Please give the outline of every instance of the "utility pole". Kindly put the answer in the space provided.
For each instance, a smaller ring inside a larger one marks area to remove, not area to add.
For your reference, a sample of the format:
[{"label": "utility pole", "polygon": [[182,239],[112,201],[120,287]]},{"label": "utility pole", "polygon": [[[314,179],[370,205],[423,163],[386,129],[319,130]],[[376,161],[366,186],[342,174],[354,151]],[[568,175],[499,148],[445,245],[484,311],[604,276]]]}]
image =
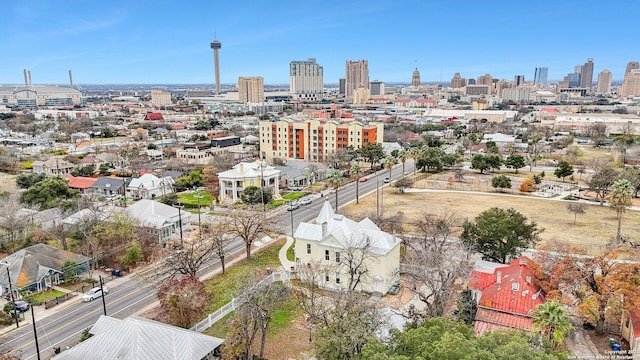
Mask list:
[{"label": "utility pole", "polygon": [[9,266],[9,264],[5,262],[0,263],[6,266],[7,274],[9,285],[10,298],[13,305],[13,317],[15,318],[16,326],[18,329],[19,327],[19,319],[17,315],[17,311],[15,302],[10,273]]},{"label": "utility pole", "polygon": [[101,293],[102,297],[103,311],[104,315],[107,316],[106,306],[105,295],[104,291],[103,284],[102,276],[100,274],[99,278]]},{"label": "utility pole", "polygon": [[39,360],[41,359],[40,356],[38,340],[37,335],[36,323],[34,314],[34,310],[33,306],[31,306],[31,310],[33,329],[35,342],[37,358]]}]

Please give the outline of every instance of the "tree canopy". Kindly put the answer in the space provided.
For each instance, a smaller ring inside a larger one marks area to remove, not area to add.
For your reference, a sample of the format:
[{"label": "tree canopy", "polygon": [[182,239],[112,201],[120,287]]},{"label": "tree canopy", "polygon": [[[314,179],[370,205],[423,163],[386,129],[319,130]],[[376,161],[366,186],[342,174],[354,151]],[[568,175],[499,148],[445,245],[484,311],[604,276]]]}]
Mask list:
[{"label": "tree canopy", "polygon": [[521,155],[513,154],[508,156],[504,163],[506,167],[512,168],[514,169],[516,174],[518,173],[518,168],[523,168],[525,165],[525,160],[523,156]]},{"label": "tree canopy", "polygon": [[43,209],[47,209],[59,206],[65,208],[73,207],[74,205],[73,200],[80,197],[80,192],[77,190],[69,188],[66,180],[58,176],[53,176],[37,183],[21,194],[21,202],[34,206],[39,206]]},{"label": "tree canopy", "polygon": [[241,195],[241,200],[246,204],[263,204],[261,203],[267,204],[271,203],[273,199],[270,189],[262,189],[256,186],[250,186],[245,189]]},{"label": "tree canopy", "polygon": [[555,169],[554,174],[556,177],[561,178],[563,182],[565,181],[565,177],[573,174],[574,170],[572,166],[569,162],[565,161],[560,161],[558,164],[557,168]]},{"label": "tree canopy", "polygon": [[498,191],[502,191],[504,189],[510,189],[511,187],[511,178],[505,175],[499,175],[493,177],[491,182],[493,187]]}]

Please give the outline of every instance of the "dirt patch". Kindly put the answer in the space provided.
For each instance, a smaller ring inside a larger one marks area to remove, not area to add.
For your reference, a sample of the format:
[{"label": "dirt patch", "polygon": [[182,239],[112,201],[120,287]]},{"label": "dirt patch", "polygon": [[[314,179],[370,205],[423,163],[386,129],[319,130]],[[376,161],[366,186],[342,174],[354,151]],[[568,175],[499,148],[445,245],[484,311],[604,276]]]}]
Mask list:
[{"label": "dirt patch", "polygon": [[16,182],[15,180],[17,176],[3,173],[0,173],[0,193],[5,191],[12,194],[17,192],[17,188]]},{"label": "dirt patch", "polygon": [[[303,315],[301,315],[290,322],[289,326],[272,338],[268,339],[265,348],[265,358],[270,359],[302,359],[306,358],[302,354],[308,354],[312,351],[312,346],[309,342],[309,329]],[[259,352],[259,341],[256,342],[255,354]]]}]

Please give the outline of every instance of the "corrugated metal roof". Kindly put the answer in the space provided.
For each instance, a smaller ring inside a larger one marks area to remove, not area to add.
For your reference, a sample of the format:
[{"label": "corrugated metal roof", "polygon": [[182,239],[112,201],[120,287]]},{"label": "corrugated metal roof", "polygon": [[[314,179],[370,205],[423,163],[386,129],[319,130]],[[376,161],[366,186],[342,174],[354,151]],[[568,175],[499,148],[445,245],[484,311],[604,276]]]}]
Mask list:
[{"label": "corrugated metal roof", "polygon": [[133,217],[137,219],[141,225],[157,228],[161,227],[168,222],[172,222],[172,220],[181,216],[183,224],[190,223],[191,213],[187,211],[180,211],[176,208],[150,199],[142,199],[127,208],[127,212]]},{"label": "corrugated metal roof", "polygon": [[125,360],[201,360],[222,344],[224,340],[192,331],[135,316],[119,321],[107,317],[101,316],[94,326],[96,335],[53,358],[59,360],[93,359],[98,360],[118,359]]}]

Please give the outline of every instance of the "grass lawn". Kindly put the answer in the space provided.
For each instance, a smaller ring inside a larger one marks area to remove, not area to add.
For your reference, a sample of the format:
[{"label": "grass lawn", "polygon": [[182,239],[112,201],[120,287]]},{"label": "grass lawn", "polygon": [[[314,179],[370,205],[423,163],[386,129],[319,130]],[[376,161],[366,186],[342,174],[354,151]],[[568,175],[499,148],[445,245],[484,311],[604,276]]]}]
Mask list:
[{"label": "grass lawn", "polygon": [[41,304],[46,301],[51,300],[59,296],[61,296],[65,294],[64,292],[52,289],[52,290],[45,291],[40,293],[35,293],[30,295],[24,296],[25,301],[29,302],[33,304]]},{"label": "grass lawn", "polygon": [[286,255],[288,260],[293,261],[295,261],[295,251],[294,253],[295,245],[295,238],[294,241],[287,251]]},{"label": "grass lawn", "polygon": [[198,199],[195,195],[203,196],[199,199],[201,207],[208,206],[211,204],[214,198],[213,196],[203,191],[196,192],[182,193],[178,194],[178,198],[181,203],[188,207],[198,207]]},{"label": "grass lawn", "polygon": [[277,207],[289,201],[294,200],[295,200],[304,196],[305,194],[301,192],[291,192],[284,195],[282,195],[283,200],[275,200],[271,203],[267,205],[267,209],[272,209]]}]

